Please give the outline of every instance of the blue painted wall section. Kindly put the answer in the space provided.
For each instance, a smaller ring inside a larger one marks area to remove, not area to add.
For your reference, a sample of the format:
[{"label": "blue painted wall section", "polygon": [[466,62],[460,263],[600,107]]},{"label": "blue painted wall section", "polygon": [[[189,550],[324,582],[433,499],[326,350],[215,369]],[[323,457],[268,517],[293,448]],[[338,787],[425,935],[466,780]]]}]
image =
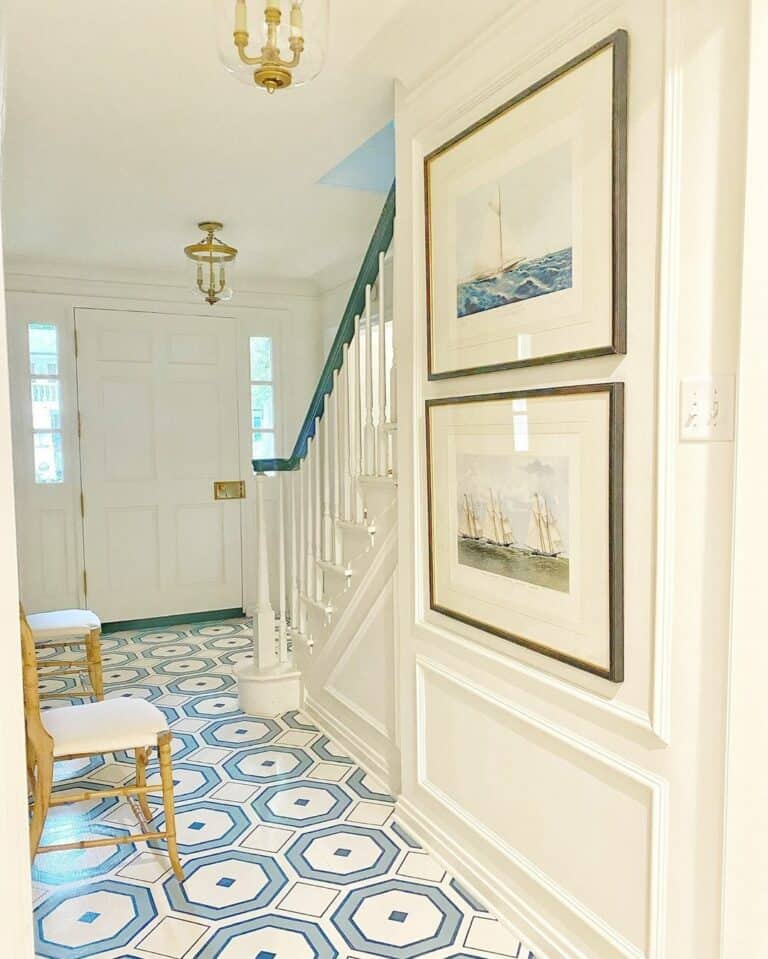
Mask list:
[{"label": "blue painted wall section", "polygon": [[389,191],[395,175],[395,131],[393,121],[371,137],[320,180],[320,184],[332,187],[385,194]]}]

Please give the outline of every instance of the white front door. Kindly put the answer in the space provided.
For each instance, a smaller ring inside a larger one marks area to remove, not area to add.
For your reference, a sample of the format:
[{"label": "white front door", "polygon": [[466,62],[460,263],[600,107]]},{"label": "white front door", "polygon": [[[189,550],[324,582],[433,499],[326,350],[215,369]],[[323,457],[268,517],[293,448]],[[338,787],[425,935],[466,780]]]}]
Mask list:
[{"label": "white front door", "polygon": [[76,309],[78,387],[81,428],[80,452],[84,498],[84,545],[88,605],[106,622],[238,608],[242,606],[241,502],[214,500],[214,481],[240,479],[237,397],[236,322],[218,315],[215,322],[203,317],[93,309]]}]

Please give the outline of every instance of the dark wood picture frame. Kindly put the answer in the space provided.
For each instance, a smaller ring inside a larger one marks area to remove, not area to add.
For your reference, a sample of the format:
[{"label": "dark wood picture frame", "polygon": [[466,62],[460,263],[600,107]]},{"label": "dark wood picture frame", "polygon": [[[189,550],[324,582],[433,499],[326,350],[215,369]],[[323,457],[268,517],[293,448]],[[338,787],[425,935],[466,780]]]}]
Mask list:
[{"label": "dark wood picture frame", "polygon": [[[430,609],[473,627],[477,628],[569,665],[617,683],[624,681],[624,630],[623,513],[624,413],[624,384],[617,381],[593,384],[533,389],[427,400],[425,405],[426,439],[428,537],[429,551],[429,589]],[[609,393],[608,479],[609,501],[606,505],[608,513],[609,583],[609,665],[607,669],[574,657],[521,636],[500,629],[439,605],[435,599],[434,503],[433,498],[431,409],[441,406],[543,397],[575,395],[602,392]]]},{"label": "dark wood picture frame", "polygon": [[[425,215],[427,340],[428,377],[431,381],[600,356],[627,353],[627,144],[629,36],[626,30],[620,29],[606,37],[521,92],[426,156],[423,167]],[[435,372],[433,368],[433,319],[431,208],[430,163],[482,128],[505,115],[534,94],[555,82],[607,48],[612,48],[613,58],[612,125],[612,340],[610,344],[593,348],[454,370]]]}]

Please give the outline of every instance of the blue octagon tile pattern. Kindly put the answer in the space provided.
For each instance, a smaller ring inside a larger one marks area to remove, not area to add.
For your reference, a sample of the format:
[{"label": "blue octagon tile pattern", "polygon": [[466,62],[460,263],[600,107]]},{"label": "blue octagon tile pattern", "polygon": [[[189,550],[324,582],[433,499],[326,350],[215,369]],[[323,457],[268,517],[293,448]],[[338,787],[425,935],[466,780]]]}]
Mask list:
[{"label": "blue octagon tile pattern", "polygon": [[71,959],[75,955],[80,959],[127,946],[156,917],[157,912],[151,893],[144,887],[111,881],[104,881],[49,897],[36,911],[37,949],[39,956],[48,959]]},{"label": "blue octagon tile pattern", "polygon": [[[251,621],[237,619],[188,627],[110,634],[103,642],[107,696],[145,697],[163,709],[172,726],[177,829],[186,880],[180,884],[173,876],[163,843],[130,844],[39,855],[34,865],[37,959],[135,959],[140,955],[159,959],[311,959],[423,959],[536,959],[530,949],[504,929],[478,900],[442,870],[392,816],[393,799],[300,711],[293,710],[278,718],[245,717],[239,709],[232,665],[251,653]],[[136,831],[135,815],[124,799],[108,798],[54,808],[47,823],[45,841],[116,836]],[[132,779],[133,755],[122,751],[114,756],[56,763],[56,790],[97,791]],[[161,828],[164,820],[160,791],[147,797],[156,816],[151,827]],[[155,759],[147,769],[150,785],[159,781]]]},{"label": "blue octagon tile pattern", "polygon": [[[225,769],[232,780],[255,783],[271,783],[294,777],[300,777],[312,767],[313,761],[303,750],[290,747],[266,746],[237,753],[223,764]],[[241,729],[236,729],[234,735],[238,734]]]},{"label": "blue octagon tile pattern", "polygon": [[263,822],[305,827],[339,818],[351,803],[350,797],[339,785],[332,783],[319,783],[308,780],[294,782],[284,785],[271,786],[264,789],[253,803],[254,810]]},{"label": "blue octagon tile pattern", "polygon": [[414,959],[454,944],[462,922],[462,912],[440,888],[398,880],[388,880],[372,886],[367,886],[350,893],[332,916],[333,922],[351,948],[376,955],[382,955],[382,949],[390,959]]},{"label": "blue octagon tile pattern", "polygon": [[381,830],[350,825],[334,826],[302,834],[286,852],[286,857],[298,874],[304,878],[346,885],[386,875],[392,867],[399,854],[399,847]]},{"label": "blue octagon tile pattern", "polygon": [[186,871],[185,882],[179,883],[174,877],[165,881],[165,893],[172,908],[176,911],[215,920],[249,913],[267,907],[288,883],[288,878],[273,857],[238,850],[194,859]]}]

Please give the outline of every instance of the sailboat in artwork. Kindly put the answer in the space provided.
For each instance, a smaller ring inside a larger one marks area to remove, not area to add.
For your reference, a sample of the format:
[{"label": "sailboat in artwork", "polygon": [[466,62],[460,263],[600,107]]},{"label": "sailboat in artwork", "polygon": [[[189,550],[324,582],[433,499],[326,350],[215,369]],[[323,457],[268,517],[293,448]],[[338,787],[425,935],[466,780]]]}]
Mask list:
[{"label": "sailboat in artwork", "polygon": [[555,519],[544,496],[537,492],[533,497],[528,531],[526,539],[526,544],[533,554],[550,557],[559,557],[564,551],[564,544]]},{"label": "sailboat in artwork", "polygon": [[497,187],[497,198],[488,203],[492,216],[487,219],[486,243],[482,244],[476,259],[476,264],[480,268],[459,281],[460,285],[494,279],[500,277],[505,273],[513,270],[527,258],[520,255],[512,257],[505,256],[504,243],[502,197],[500,183]]},{"label": "sailboat in artwork", "polygon": [[479,519],[473,498],[467,494],[463,494],[463,525],[460,529],[459,534],[461,538],[479,541],[484,538],[482,525]]}]

